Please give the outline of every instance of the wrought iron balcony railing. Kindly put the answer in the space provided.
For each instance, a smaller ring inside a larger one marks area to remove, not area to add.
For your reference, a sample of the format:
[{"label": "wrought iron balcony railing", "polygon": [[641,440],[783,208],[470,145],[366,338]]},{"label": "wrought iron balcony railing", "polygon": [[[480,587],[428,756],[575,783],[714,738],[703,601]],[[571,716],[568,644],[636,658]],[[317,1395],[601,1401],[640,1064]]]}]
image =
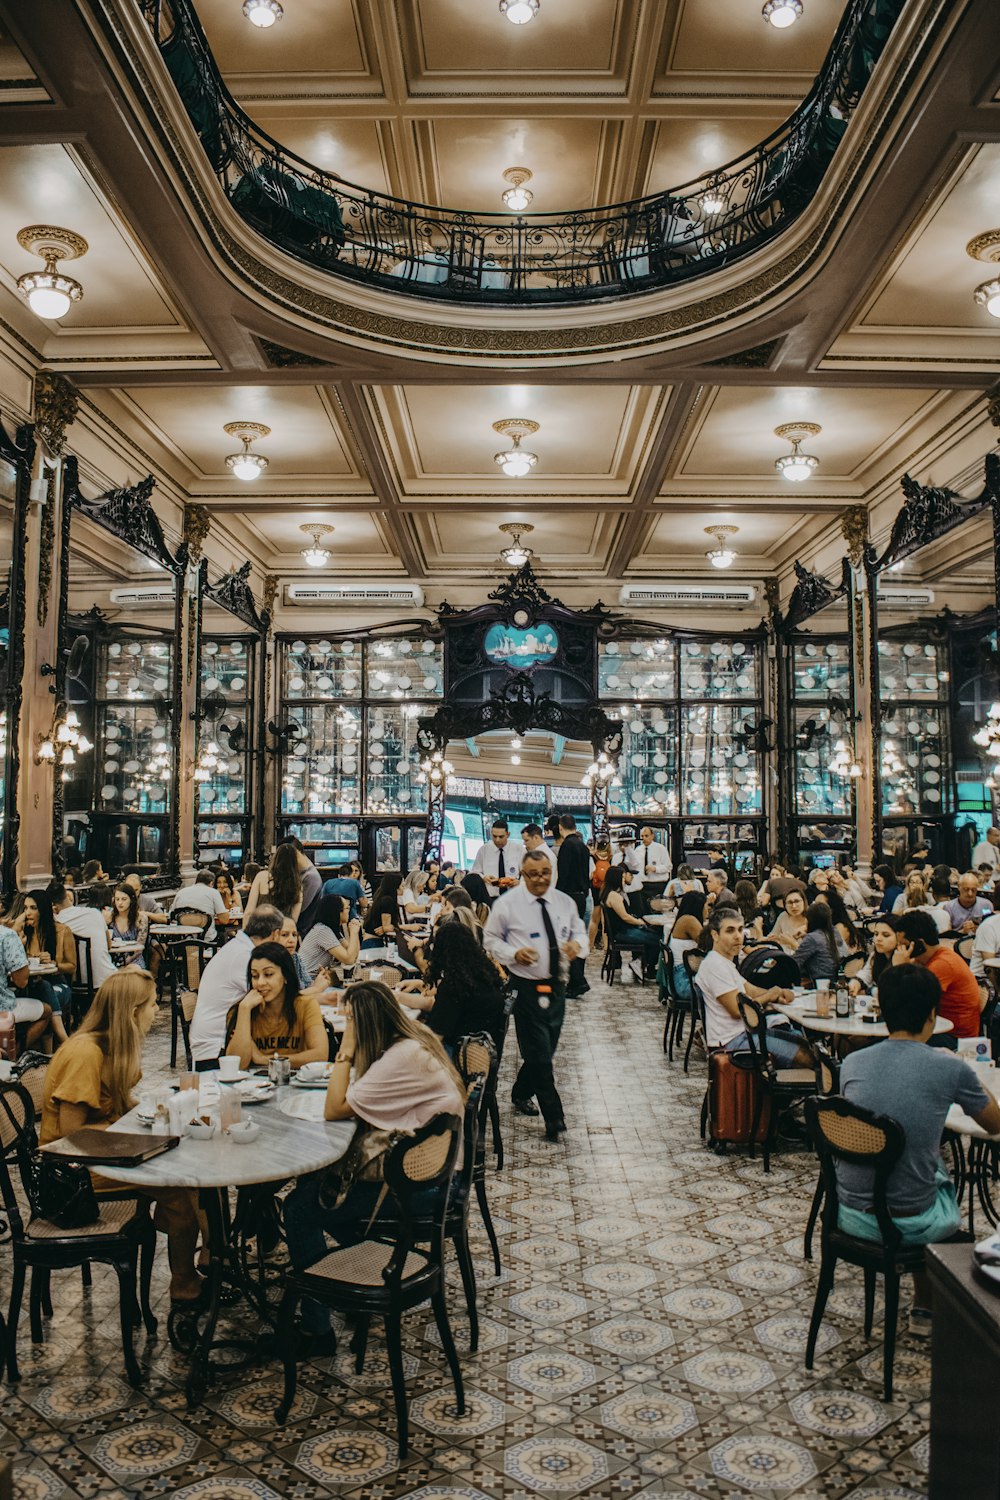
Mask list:
[{"label": "wrought iron balcony railing", "polygon": [[506,305],[557,304],[618,298],[694,279],[744,258],[793,223],[812,200],[903,6],[905,0],[849,0],[823,66],[807,96],[787,120],[763,142],[728,165],[673,190],[625,203],[555,215],[466,212],[413,203],[353,185],[306,162],[262,131],[235,102],[222,79],[191,0],[139,0],[181,99],[228,199],[243,220],[279,248],[324,271],[407,294],[453,302]]}]

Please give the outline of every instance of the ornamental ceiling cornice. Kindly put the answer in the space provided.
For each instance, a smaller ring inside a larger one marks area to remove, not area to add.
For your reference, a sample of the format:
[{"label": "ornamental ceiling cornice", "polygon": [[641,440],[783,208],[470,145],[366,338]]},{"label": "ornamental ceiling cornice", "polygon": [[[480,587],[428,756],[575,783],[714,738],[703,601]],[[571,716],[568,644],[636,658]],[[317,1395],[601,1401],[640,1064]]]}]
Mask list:
[{"label": "ornamental ceiling cornice", "polygon": [[[146,62],[155,46],[137,7],[121,14],[116,0],[106,0],[100,15],[140,85],[134,104],[166,151],[186,190],[188,201],[224,269],[236,273],[237,290],[263,293],[275,313],[289,315],[302,331],[333,336],[362,348],[380,344],[388,351],[444,362],[518,357],[540,363],[570,363],[612,355],[666,353],[687,343],[707,343],[712,334],[750,324],[754,314],[775,311],[804,285],[806,273],[819,268],[846,216],[850,199],[870,163],[926,50],[946,21],[950,8],[947,0],[922,17],[869,112],[864,99],[857,116],[868,115],[865,132],[844,162],[835,160],[822,185],[836,200],[821,212],[824,220],[810,230],[802,220],[783,239],[799,237],[792,249],[745,280],[698,299],[653,312],[637,312],[635,317],[600,323],[601,303],[570,310],[579,320],[553,328],[551,308],[539,312],[540,327],[510,326],[526,316],[523,308],[502,309],[504,327],[469,327],[467,319],[475,310],[439,304],[435,322],[379,309],[393,294],[363,288],[357,305],[319,288],[319,275],[303,265],[301,282],[288,275],[292,260],[239,225],[244,243],[233,232],[236,215],[227,207],[220,213],[221,192],[198,148],[186,143],[173,122],[179,121],[185,137],[193,134],[164,69],[153,76]],[[641,306],[667,296],[690,294],[691,286],[643,296]],[[782,251],[780,239],[752,259]],[[467,320],[450,324],[441,320],[451,313]],[[747,260],[722,275],[737,275]]]}]

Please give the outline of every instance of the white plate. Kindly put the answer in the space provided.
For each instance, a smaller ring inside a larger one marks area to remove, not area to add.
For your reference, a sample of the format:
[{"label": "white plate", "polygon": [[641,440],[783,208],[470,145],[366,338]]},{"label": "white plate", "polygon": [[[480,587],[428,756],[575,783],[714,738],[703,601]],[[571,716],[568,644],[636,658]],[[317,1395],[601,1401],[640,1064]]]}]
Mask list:
[{"label": "white plate", "polygon": [[268,1102],[274,1098],[276,1088],[269,1082],[263,1087],[255,1083],[244,1082],[236,1085],[236,1090],[243,1104],[249,1106]]},{"label": "white plate", "polygon": [[326,1090],[328,1083],[328,1078],[301,1080],[297,1077],[290,1079],[290,1087],[302,1090],[314,1090],[319,1089]]}]

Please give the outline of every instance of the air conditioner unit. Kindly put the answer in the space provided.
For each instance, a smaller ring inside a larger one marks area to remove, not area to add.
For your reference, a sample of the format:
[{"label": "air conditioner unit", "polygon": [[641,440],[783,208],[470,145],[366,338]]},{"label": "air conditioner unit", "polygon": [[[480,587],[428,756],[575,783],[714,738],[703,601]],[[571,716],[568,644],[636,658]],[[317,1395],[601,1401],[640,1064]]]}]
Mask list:
[{"label": "air conditioner unit", "polygon": [[359,583],[332,583],[291,584],[286,587],[287,603],[299,605],[338,605],[423,606],[424,594],[420,585],[406,583],[373,584]]},{"label": "air conditioner unit", "polygon": [[142,605],[173,604],[175,600],[175,589],[171,586],[156,584],[158,585],[140,586],[114,589],[110,590],[110,602],[116,605]]},{"label": "air conditioner unit", "polygon": [[754,604],[758,591],[753,585],[740,583],[718,584],[675,582],[624,584],[620,590],[619,603],[623,605],[654,607],[743,607]]},{"label": "air conditioner unit", "polygon": [[929,588],[916,586],[885,584],[879,582],[877,586],[877,596],[880,602],[885,604],[888,608],[902,610],[924,608],[934,604],[935,597],[934,591]]}]

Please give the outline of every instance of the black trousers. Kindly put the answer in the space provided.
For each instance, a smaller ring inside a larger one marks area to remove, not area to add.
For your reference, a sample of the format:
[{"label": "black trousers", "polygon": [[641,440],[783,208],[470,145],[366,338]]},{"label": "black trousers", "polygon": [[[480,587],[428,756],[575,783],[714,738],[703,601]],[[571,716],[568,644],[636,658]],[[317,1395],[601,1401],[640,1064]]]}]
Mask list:
[{"label": "black trousers", "polygon": [[[567,990],[571,997],[578,995],[586,987],[585,968],[585,962],[582,957],[570,960]],[[584,891],[578,891],[566,892],[575,903],[581,920],[585,919],[586,904],[588,892]]]},{"label": "black trousers", "polygon": [[565,1002],[562,990],[554,988],[551,994],[539,996],[535,982],[514,978],[516,996],[513,1014],[522,1063],[512,1090],[512,1097],[525,1101],[536,1098],[546,1125],[561,1123],[564,1118],[562,1102],[554,1081],[553,1060],[560,1038],[565,1012]]}]

